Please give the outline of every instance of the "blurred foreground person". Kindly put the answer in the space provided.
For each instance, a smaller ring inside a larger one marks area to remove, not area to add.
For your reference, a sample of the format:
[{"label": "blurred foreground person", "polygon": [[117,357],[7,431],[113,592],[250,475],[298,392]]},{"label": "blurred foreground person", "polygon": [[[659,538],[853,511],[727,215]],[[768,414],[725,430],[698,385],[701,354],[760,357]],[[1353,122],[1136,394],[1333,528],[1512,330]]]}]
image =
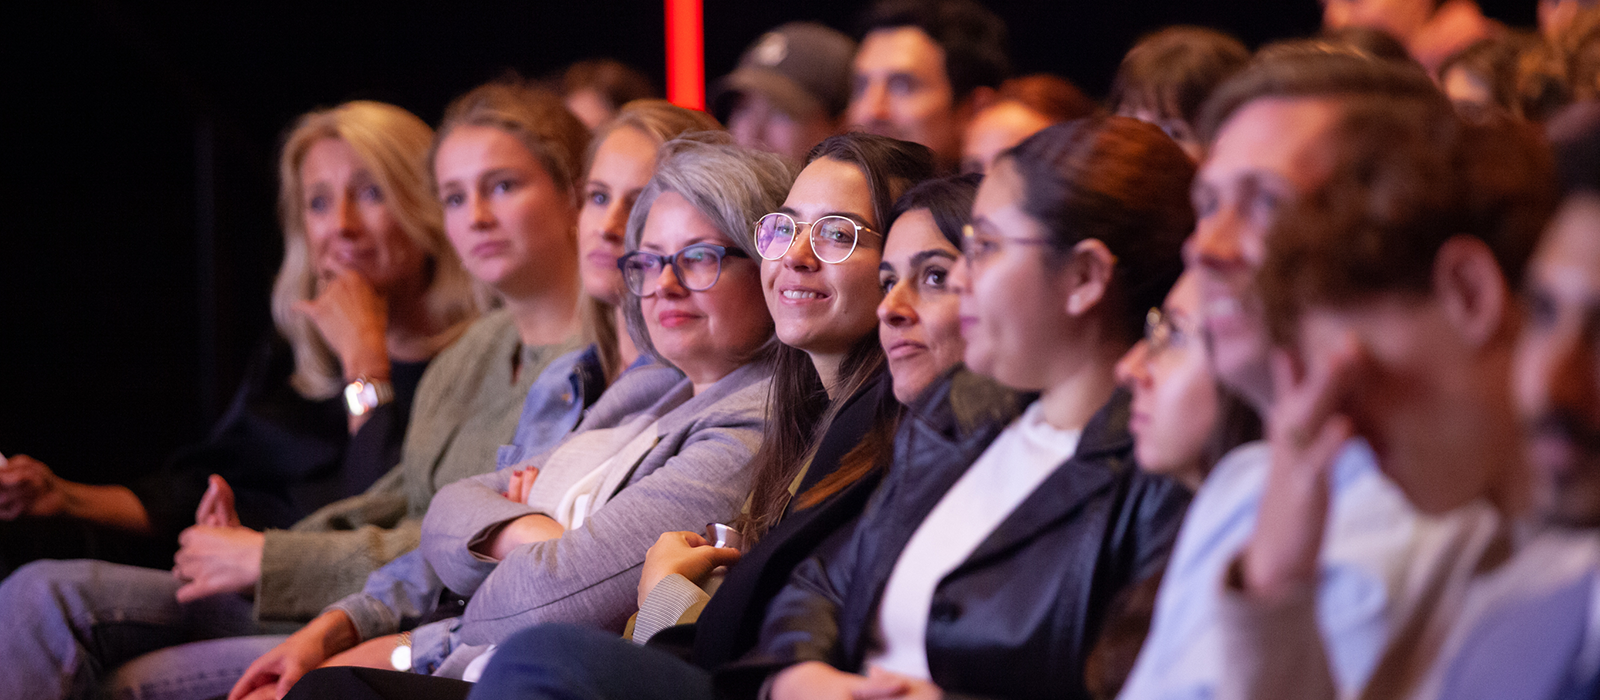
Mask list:
[{"label": "blurred foreground person", "polygon": [[[1270,467],[1255,534],[1220,583],[1224,590],[1222,641],[1229,659],[1219,698],[1439,698],[1444,668],[1468,630],[1509,594],[1558,586],[1589,574],[1600,559],[1591,539],[1524,531],[1534,484],[1524,462],[1510,383],[1520,315],[1512,295],[1554,202],[1553,171],[1543,139],[1524,123],[1469,125],[1434,106],[1373,103],[1347,111],[1333,126],[1323,151],[1331,175],[1288,209],[1269,239],[1259,281],[1276,343],[1272,372],[1279,397],[1268,420]],[[1343,685],[1329,669],[1317,623],[1319,557],[1324,539],[1335,454],[1352,435],[1365,437],[1382,469],[1422,514],[1389,614],[1390,633],[1371,678],[1358,686]]]},{"label": "blurred foreground person", "polygon": [[[1199,276],[1203,325],[1215,374],[1221,383],[1266,416],[1277,400],[1269,362],[1270,340],[1254,280],[1281,209],[1329,177],[1322,148],[1335,121],[1361,103],[1427,104],[1449,117],[1450,105],[1419,67],[1368,56],[1328,51],[1322,41],[1285,43],[1256,57],[1249,66],[1218,88],[1202,111],[1201,134],[1210,144],[1192,193],[1198,222],[1185,250],[1188,268]],[[1157,598],[1150,634],[1121,697],[1138,699],[1206,697],[1216,693],[1225,673],[1219,626],[1220,579],[1226,567],[1253,532],[1267,474],[1268,446],[1256,441],[1224,455],[1199,489],[1185,520]],[[1387,636],[1391,584],[1406,561],[1415,516],[1397,489],[1377,469],[1367,445],[1353,439],[1341,453],[1332,490],[1327,549],[1317,567],[1322,596],[1342,603],[1322,609],[1319,621],[1333,671],[1344,685],[1361,686],[1372,672]]]}]

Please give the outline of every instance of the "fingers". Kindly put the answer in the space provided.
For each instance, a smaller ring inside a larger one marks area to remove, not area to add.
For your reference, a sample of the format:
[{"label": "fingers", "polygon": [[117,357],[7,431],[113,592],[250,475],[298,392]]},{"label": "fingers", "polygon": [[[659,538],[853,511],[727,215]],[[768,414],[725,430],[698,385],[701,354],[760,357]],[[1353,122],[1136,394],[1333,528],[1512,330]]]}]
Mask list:
[{"label": "fingers", "polygon": [[185,604],[208,596],[215,592],[202,580],[197,580],[187,582],[177,590],[175,594],[176,601],[181,604]]},{"label": "fingers", "polygon": [[514,470],[511,476],[504,494],[503,492],[504,497],[513,502],[523,502],[521,498],[522,489],[521,484],[523,478],[523,474],[522,470]]},{"label": "fingers", "polygon": [[261,657],[251,664],[229,692],[228,700],[241,700],[251,695],[253,691],[263,687],[271,688],[279,674],[271,668],[282,658],[278,656],[278,650],[274,649]]},{"label": "fingers", "polygon": [[209,478],[210,485],[207,489],[215,488],[217,493],[216,504],[217,511],[221,521],[217,526],[237,526],[241,525],[236,509],[234,492],[229,484],[221,476],[213,474]]},{"label": "fingers", "polygon": [[219,488],[217,483],[221,478],[213,474],[210,478],[207,489],[204,493],[195,513],[195,521],[197,525],[218,526],[222,525],[222,515],[218,509]]},{"label": "fingers", "polygon": [[739,549],[731,547],[709,547],[704,550],[704,554],[712,566],[712,568],[719,566],[729,566],[738,562],[742,555]]},{"label": "fingers", "polygon": [[520,503],[527,503],[532,488],[539,473],[538,469],[534,467],[529,467],[524,470],[522,474],[522,478],[518,501]]}]

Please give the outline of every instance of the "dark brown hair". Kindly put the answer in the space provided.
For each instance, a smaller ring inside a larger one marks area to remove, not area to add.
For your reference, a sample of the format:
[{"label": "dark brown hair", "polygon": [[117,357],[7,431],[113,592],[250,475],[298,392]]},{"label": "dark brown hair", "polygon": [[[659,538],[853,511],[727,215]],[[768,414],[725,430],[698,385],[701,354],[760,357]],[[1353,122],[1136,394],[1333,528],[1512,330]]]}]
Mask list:
[{"label": "dark brown hair", "polygon": [[[807,353],[781,343],[775,354],[767,420],[762,444],[752,462],[754,481],[749,507],[734,525],[751,544],[780,519],[790,498],[789,488],[799,470],[806,464],[843,402],[884,371],[885,360],[875,327],[851,347],[841,365],[832,403]],[[858,166],[866,180],[873,204],[871,228],[881,231],[895,199],[910,186],[933,175],[933,151],[922,145],[870,134],[852,133],[827,138],[809,152],[807,164],[824,157]]]},{"label": "dark brown hair", "polygon": [[1420,298],[1432,295],[1435,256],[1448,240],[1465,235],[1481,240],[1492,252],[1509,286],[1516,288],[1537,238],[1554,208],[1554,170],[1549,150],[1532,126],[1507,120],[1468,125],[1449,111],[1414,103],[1400,105],[1373,100],[1351,106],[1326,141],[1333,168],[1331,178],[1293,204],[1275,223],[1257,279],[1272,332],[1279,343],[1291,344],[1301,311],[1308,306],[1359,304],[1378,295],[1397,294]]},{"label": "dark brown hair", "polygon": [[1047,127],[999,157],[1011,161],[1025,184],[1021,209],[1048,230],[1055,251],[1064,253],[1083,240],[1098,239],[1116,256],[1115,270],[1107,296],[1107,330],[1131,343],[1141,335],[1146,310],[1159,305],[1183,269],[1179,248],[1195,224],[1189,193],[1196,166],[1159,127],[1132,118],[1113,116],[1077,120]]},{"label": "dark brown hair", "polygon": [[945,72],[957,104],[966,99],[977,87],[996,87],[1010,75],[1011,67],[1007,45],[1007,29],[1003,20],[982,5],[972,0],[880,0],[868,8],[858,22],[858,40],[875,30],[909,27],[921,30],[941,48],[944,54]]},{"label": "dark brown hair", "polygon": [[579,61],[572,64],[563,72],[559,83],[561,94],[567,96],[584,89],[592,89],[605,99],[612,110],[617,110],[629,102],[641,99],[659,98],[660,94],[653,82],[641,72],[615,59],[601,58]]},{"label": "dark brown hair", "polygon": [[1215,88],[1249,61],[1250,53],[1243,43],[1231,36],[1208,28],[1188,26],[1174,26],[1150,34],[1140,39],[1124,57],[1114,79],[1109,100],[1116,112],[1128,114],[1130,110],[1143,108],[1163,119],[1178,119],[1192,127],[1206,98]]},{"label": "dark brown hair", "polygon": [[1565,68],[1557,52],[1534,33],[1508,32],[1478,41],[1446,60],[1440,67],[1438,73],[1442,80],[1451,69],[1459,69],[1483,82],[1489,89],[1492,109],[1486,113],[1481,109],[1461,109],[1463,116],[1475,119],[1490,118],[1494,112],[1542,121],[1570,100],[1570,89],[1566,83]]}]

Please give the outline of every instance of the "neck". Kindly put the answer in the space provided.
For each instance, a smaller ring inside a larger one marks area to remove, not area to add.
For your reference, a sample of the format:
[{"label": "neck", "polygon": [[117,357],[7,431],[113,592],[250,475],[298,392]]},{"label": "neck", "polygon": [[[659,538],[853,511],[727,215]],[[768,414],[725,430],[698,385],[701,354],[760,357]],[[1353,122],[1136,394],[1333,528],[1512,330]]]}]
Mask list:
[{"label": "neck", "polygon": [[504,297],[505,304],[512,317],[522,343],[530,346],[556,343],[570,336],[578,326],[578,307],[579,289],[575,280],[548,279],[542,288],[531,294],[512,295],[508,294]]},{"label": "neck", "polygon": [[836,394],[838,390],[839,372],[846,355],[845,353],[811,353],[807,352],[816,370],[828,396],[831,401],[837,398]]},{"label": "neck", "polygon": [[1079,430],[1110,399],[1117,386],[1113,369],[1123,353],[1105,343],[1095,343],[1092,348],[1087,348],[1081,353],[1070,353],[1076,356],[1069,364],[1053,372],[1039,399],[1045,420],[1050,426],[1059,430]]}]

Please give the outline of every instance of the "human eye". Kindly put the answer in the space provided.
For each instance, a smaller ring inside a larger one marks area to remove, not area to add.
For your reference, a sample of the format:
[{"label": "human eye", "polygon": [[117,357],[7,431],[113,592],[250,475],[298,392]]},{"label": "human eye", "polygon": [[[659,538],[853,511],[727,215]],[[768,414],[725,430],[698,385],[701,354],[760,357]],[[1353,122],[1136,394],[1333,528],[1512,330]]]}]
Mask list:
[{"label": "human eye", "polygon": [[868,86],[868,77],[861,75],[855,75],[852,79],[851,89],[852,97],[859,97],[864,94]]},{"label": "human eye", "polygon": [[309,198],[306,205],[308,210],[317,213],[322,213],[328,210],[331,202],[331,198],[324,194],[317,194]]},{"label": "human eye", "polygon": [[586,198],[589,203],[598,207],[604,207],[610,202],[610,194],[604,190],[594,189],[587,193]]},{"label": "human eye", "polygon": [[923,270],[921,280],[920,287],[932,290],[943,290],[947,288],[948,271],[941,267],[933,266]]},{"label": "human eye", "polygon": [[829,243],[849,243],[855,235],[855,226],[853,222],[836,218],[830,218],[819,229],[817,235]]},{"label": "human eye", "polygon": [[1549,295],[1537,290],[1528,293],[1525,297],[1525,304],[1528,327],[1543,329],[1553,327],[1556,323],[1558,316],[1558,310],[1556,302]]},{"label": "human eye", "polygon": [[888,272],[880,273],[880,290],[886,294],[898,283],[898,278],[892,273]]},{"label": "human eye", "polygon": [[465,199],[464,195],[459,192],[445,192],[441,199],[442,206],[447,209],[452,209],[460,207],[464,203]]},{"label": "human eye", "polygon": [[1197,218],[1205,218],[1215,213],[1219,206],[1219,198],[1215,189],[1210,187],[1198,187],[1192,192],[1191,201]]},{"label": "human eye", "polygon": [[511,191],[515,189],[517,185],[516,181],[509,178],[494,180],[491,184],[491,192],[499,194],[503,194]]},{"label": "human eye", "polygon": [[905,74],[895,74],[890,77],[888,81],[888,88],[890,92],[900,95],[908,95],[916,91],[919,86],[918,81],[912,76]]},{"label": "human eye", "polygon": [[382,189],[375,184],[369,184],[360,188],[358,192],[358,196],[361,200],[367,202],[380,203],[384,200]]}]

